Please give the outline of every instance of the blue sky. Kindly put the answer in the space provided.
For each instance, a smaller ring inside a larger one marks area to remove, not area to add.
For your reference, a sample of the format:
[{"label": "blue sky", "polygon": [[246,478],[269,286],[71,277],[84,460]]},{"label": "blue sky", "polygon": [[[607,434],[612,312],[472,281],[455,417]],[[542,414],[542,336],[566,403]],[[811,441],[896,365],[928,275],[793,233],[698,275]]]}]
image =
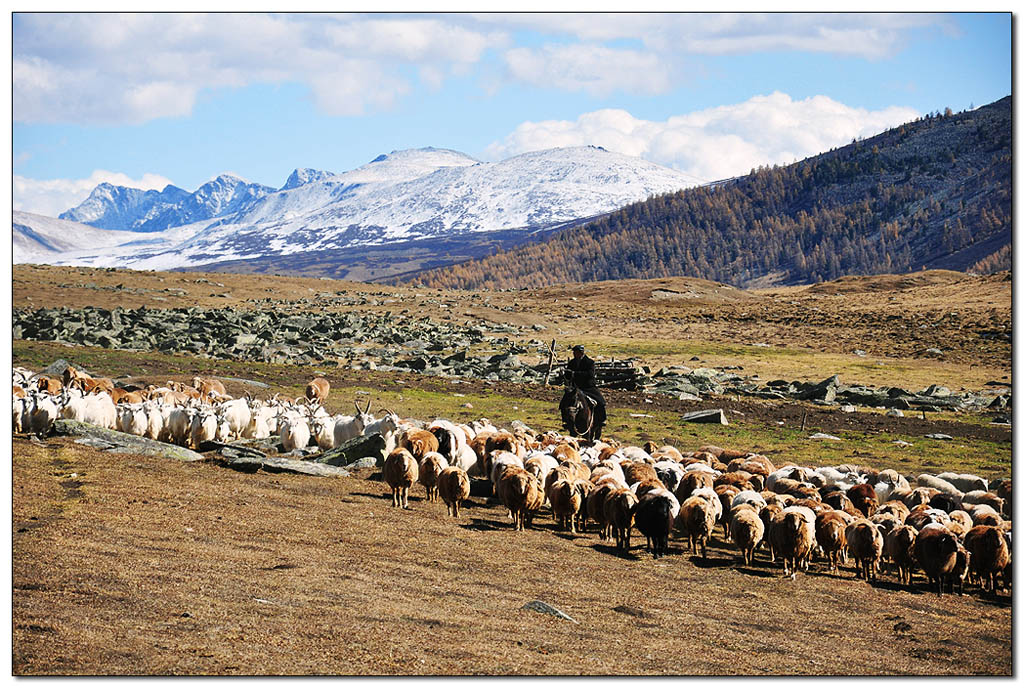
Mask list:
[{"label": "blue sky", "polygon": [[278,188],[296,166],[344,172],[392,150],[428,146],[452,148],[487,161],[554,146],[594,144],[673,167],[701,182],[742,174],[759,165],[789,163],[937,110],[984,105],[1011,93],[1011,18],[1009,14],[576,14],[208,15],[16,14],[13,19],[13,209],[55,215],[81,202],[100,181],[152,189],[171,183],[191,191],[224,171]]}]

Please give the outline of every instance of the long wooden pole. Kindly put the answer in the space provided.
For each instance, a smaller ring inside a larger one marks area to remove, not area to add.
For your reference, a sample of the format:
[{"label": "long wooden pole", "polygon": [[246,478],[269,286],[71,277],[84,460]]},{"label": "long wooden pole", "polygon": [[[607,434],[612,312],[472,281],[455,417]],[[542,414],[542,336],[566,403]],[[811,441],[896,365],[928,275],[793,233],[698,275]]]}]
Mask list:
[{"label": "long wooden pole", "polygon": [[552,365],[556,342],[555,339],[552,339],[549,352],[549,356],[547,364],[547,369],[546,374],[544,380],[544,385],[547,386],[551,372]]}]

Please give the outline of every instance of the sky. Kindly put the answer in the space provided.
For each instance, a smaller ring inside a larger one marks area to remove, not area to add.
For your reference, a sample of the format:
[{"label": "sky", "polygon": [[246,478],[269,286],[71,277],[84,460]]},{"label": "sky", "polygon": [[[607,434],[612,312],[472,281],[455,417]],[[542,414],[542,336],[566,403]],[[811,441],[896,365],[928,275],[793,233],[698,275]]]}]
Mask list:
[{"label": "sky", "polygon": [[149,190],[172,184],[191,191],[224,172],[279,189],[295,167],[344,172],[393,150],[431,146],[457,150],[484,161],[496,161],[536,149],[593,144],[683,171],[696,184],[745,174],[758,166],[790,163],[948,107],[955,112],[987,104],[1011,94],[1011,15],[951,13],[503,14],[216,14],[14,13],[12,23],[12,209],[54,216],[82,202],[102,181]]}]

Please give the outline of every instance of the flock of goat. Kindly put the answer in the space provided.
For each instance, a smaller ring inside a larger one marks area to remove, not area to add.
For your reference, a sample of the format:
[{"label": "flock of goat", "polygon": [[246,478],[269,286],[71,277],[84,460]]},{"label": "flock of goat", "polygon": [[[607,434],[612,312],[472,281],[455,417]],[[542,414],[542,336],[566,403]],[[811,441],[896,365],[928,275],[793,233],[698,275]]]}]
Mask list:
[{"label": "flock of goat", "polygon": [[971,474],[919,474],[912,483],[897,471],[847,464],[814,468],[787,464],[776,467],[766,456],[708,446],[687,453],[670,446],[619,446],[602,442],[588,443],[555,432],[537,433],[516,420],[510,430],[500,429],[483,419],[465,425],[439,419],[427,424],[387,412],[381,420],[369,415],[369,404],[352,416],[332,416],[323,407],[331,388],[323,377],[309,382],[303,399],[230,399],[219,380],[195,377],[191,386],[170,382],[161,387],[118,387],[109,379],[91,377],[69,366],[60,378],[14,369],[14,431],[45,434],[57,418],[67,418],[198,449],[204,442],[279,436],[285,452],[315,444],[325,451],[361,435],[381,434],[387,440],[382,474],[391,489],[393,506],[407,508],[409,490],[417,483],[425,486],[427,502],[443,500],[454,518],[470,493],[471,477],[489,480],[495,497],[505,507],[516,531],[525,529],[546,505],[560,528],[584,533],[593,522],[601,539],[613,538],[620,551],[628,551],[634,526],[646,537],[648,550],[657,558],[666,554],[670,535],[684,533],[690,550],[703,556],[716,527],[739,548],[745,565],[751,566],[760,547],[773,562],[782,559],[783,576],[794,576],[815,558],[822,559],[833,574],[852,557],[861,578],[875,580],[882,565],[896,572],[899,582],[908,586],[919,567],[939,594],[973,579],[990,592],[1011,585],[1010,479],[989,482]]},{"label": "flock of goat", "polygon": [[118,387],[108,378],[94,378],[68,366],[60,378],[34,374],[26,369],[15,368],[13,422],[14,432],[46,434],[57,418],[77,420],[105,428],[196,449],[208,441],[228,442],[242,438],[263,439],[278,435],[286,453],[314,443],[322,449],[329,449],[364,434],[394,433],[399,418],[391,412],[379,420],[369,415],[369,402],[353,416],[330,415],[322,405],[329,392],[329,381],[319,377],[308,384],[305,398],[293,400],[274,398],[264,401],[250,395],[235,399],[226,394],[223,383],[214,378],[193,377],[191,385],[170,381],[162,386]]}]

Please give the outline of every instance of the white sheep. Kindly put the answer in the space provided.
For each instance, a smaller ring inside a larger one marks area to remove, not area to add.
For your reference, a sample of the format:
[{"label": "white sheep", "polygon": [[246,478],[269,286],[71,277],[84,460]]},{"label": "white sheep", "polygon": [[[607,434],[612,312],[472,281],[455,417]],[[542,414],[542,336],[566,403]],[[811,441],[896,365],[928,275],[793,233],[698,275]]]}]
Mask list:
[{"label": "white sheep", "polygon": [[322,450],[327,450],[332,449],[336,446],[335,437],[336,418],[332,417],[327,418],[317,417],[313,417],[309,422],[310,431],[317,446]]},{"label": "white sheep", "polygon": [[192,422],[192,417],[197,411],[197,407],[191,405],[181,407],[172,407],[168,416],[166,425],[168,438],[175,444],[182,446],[187,446],[189,439],[189,435]]},{"label": "white sheep", "polygon": [[924,473],[918,475],[916,481],[918,486],[933,488],[938,490],[943,493],[958,497],[962,497],[964,494],[951,483],[943,479]]},{"label": "white sheep", "polygon": [[30,395],[30,401],[28,413],[28,425],[27,432],[42,435],[48,433],[54,421],[59,418],[59,408],[57,402],[51,395],[34,390]]},{"label": "white sheep", "polygon": [[118,410],[117,421],[117,429],[121,432],[138,436],[144,436],[148,428],[149,422],[148,416],[142,404],[121,404],[116,406]]},{"label": "white sheep", "polygon": [[250,423],[252,415],[248,400],[243,398],[218,403],[215,407],[218,415],[222,422],[226,422],[228,426],[228,432],[231,439],[239,439]]},{"label": "white sheep", "polygon": [[285,452],[290,452],[296,449],[305,448],[308,444],[311,436],[309,425],[306,419],[296,413],[294,413],[286,416],[284,422],[279,422],[279,426],[281,441]]},{"label": "white sheep", "polygon": [[219,425],[217,414],[212,408],[203,406],[197,409],[191,419],[191,424],[189,430],[190,445],[194,449],[199,449],[203,443],[214,441],[216,439]]}]

